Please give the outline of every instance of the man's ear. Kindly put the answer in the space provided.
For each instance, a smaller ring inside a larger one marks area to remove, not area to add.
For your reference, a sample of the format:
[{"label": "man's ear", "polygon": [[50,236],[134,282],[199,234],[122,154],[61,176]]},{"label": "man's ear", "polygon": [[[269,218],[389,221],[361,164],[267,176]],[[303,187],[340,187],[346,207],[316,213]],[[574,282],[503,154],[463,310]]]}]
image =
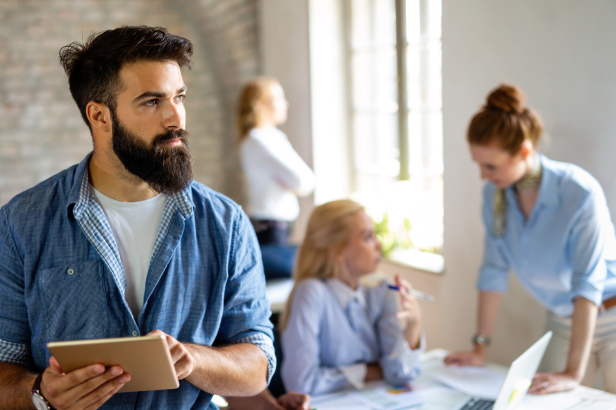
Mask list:
[{"label": "man's ear", "polygon": [[111,116],[109,108],[106,105],[91,101],[86,105],[86,114],[89,121],[93,130],[96,129],[103,132],[112,132],[112,127]]}]

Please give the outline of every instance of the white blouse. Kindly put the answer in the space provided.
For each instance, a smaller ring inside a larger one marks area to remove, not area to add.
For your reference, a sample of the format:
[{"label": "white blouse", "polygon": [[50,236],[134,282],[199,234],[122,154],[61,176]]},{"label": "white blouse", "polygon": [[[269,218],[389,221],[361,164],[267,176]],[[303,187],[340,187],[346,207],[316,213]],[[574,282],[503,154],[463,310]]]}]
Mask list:
[{"label": "white blouse", "polygon": [[312,171],[292,147],[286,135],[281,131],[273,127],[252,129],[241,144],[240,149],[240,159],[248,185],[249,198],[247,212],[251,217],[264,220],[293,221],[299,216],[299,204],[296,196],[304,196],[309,194],[313,191],[315,184],[315,177]]}]

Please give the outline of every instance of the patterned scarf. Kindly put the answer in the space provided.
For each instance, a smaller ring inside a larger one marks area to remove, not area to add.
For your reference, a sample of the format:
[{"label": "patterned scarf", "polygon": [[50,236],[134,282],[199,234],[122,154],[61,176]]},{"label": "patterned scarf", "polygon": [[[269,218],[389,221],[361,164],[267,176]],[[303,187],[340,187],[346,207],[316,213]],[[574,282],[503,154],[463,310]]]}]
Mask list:
[{"label": "patterned scarf", "polygon": [[[493,202],[493,217],[492,232],[498,237],[504,236],[506,229],[507,209],[508,207],[506,198],[505,189],[497,189]],[[540,185],[542,177],[542,166],[538,155],[534,154],[531,159],[531,166],[530,172],[514,184],[515,189],[531,189],[536,188]]]}]

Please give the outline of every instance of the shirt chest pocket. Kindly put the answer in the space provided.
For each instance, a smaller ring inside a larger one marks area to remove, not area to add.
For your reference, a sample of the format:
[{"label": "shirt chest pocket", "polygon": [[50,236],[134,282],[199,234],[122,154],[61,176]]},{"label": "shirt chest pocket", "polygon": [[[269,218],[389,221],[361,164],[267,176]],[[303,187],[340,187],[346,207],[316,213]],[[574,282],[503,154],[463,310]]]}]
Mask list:
[{"label": "shirt chest pocket", "polygon": [[103,263],[99,260],[75,263],[69,265],[44,269],[39,272],[39,280],[45,318],[47,340],[52,341],[100,338],[107,336],[109,325],[109,316],[107,304],[107,288],[104,273]]}]

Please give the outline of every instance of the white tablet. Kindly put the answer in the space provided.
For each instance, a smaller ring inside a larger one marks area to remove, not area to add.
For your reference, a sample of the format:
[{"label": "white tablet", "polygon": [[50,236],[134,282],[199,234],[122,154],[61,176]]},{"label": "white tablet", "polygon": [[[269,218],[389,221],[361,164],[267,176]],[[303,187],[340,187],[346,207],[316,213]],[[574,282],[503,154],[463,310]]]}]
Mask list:
[{"label": "white tablet", "polygon": [[124,385],[118,392],[123,393],[129,392],[174,389],[179,387],[179,385],[167,344],[164,336],[144,336],[140,337],[113,338],[57,342],[51,342],[47,344],[48,349],[58,362],[65,373],[94,364],[102,364],[106,367],[117,365],[122,367],[131,376],[131,380]]}]

